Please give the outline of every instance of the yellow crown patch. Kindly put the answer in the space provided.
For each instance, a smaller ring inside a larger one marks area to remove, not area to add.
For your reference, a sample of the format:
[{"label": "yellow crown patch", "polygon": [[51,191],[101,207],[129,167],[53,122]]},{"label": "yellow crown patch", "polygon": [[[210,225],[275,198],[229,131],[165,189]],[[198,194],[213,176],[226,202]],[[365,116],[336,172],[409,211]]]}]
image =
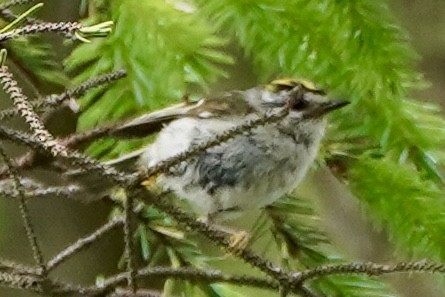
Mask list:
[{"label": "yellow crown patch", "polygon": [[288,90],[292,89],[297,86],[301,86],[305,89],[314,92],[318,93],[323,91],[316,87],[314,83],[308,80],[300,78],[281,78],[274,80],[267,85],[266,84],[266,89],[272,92],[277,92],[283,90]]}]

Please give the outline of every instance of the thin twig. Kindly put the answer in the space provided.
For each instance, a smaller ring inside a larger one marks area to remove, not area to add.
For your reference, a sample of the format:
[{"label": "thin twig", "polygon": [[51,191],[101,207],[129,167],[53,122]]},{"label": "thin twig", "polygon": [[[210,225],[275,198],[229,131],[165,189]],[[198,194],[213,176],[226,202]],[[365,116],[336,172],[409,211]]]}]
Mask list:
[{"label": "thin twig", "polygon": [[[215,243],[221,246],[228,251],[231,249],[229,235],[223,231],[215,229],[214,227],[199,220],[187,213],[171,204],[161,195],[155,195],[146,189],[140,189],[136,194],[138,198],[147,203],[152,204],[156,207],[174,218],[179,223],[191,228],[191,229],[200,233]],[[252,251],[246,248],[241,250],[236,255],[248,263],[264,272],[277,280],[281,283],[288,284],[289,278],[290,276],[279,267],[252,252]]]},{"label": "thin twig", "polygon": [[[53,186],[44,186],[28,178],[21,178],[19,181],[23,189],[24,194],[26,198],[34,198],[38,197],[51,195],[60,196],[69,196],[81,190],[77,185]],[[0,196],[3,196],[13,198],[17,198],[20,194],[14,187],[14,183],[6,180],[0,183]],[[8,173],[9,169],[6,165],[5,172]],[[9,175],[4,177],[9,178]],[[15,165],[14,168],[18,168]]]},{"label": "thin twig", "polygon": [[17,274],[39,275],[40,270],[33,267],[30,267],[3,259],[0,259],[0,271],[5,272],[9,272]]},{"label": "thin twig", "polygon": [[[101,163],[93,159],[74,151],[69,151],[68,156],[58,156],[70,162],[75,168],[80,168],[84,171],[92,171],[97,173],[106,178],[107,178],[124,187],[129,185],[130,181],[132,181],[134,177],[123,172],[118,171],[111,167]],[[39,152],[45,155],[49,155],[46,149],[41,142],[32,135],[14,130],[6,127],[0,126],[0,138],[8,139],[13,142],[26,145]]]},{"label": "thin twig", "polygon": [[6,287],[17,289],[23,289],[36,292],[43,292],[43,289],[41,285],[41,280],[38,276],[22,275],[14,273],[4,272],[0,272],[0,285]]},{"label": "thin twig", "polygon": [[[181,267],[177,268],[169,267],[151,267],[138,270],[136,275],[137,279],[160,277],[161,278],[174,278],[191,281],[222,282],[246,286],[269,289],[275,290],[278,289],[278,284],[276,281],[267,279],[247,276],[236,276],[227,274],[217,270],[207,270],[188,267]],[[120,285],[128,279],[128,272],[125,272],[106,279],[102,284],[103,291],[107,291]]]},{"label": "thin twig", "polygon": [[79,239],[74,243],[70,245],[65,249],[50,260],[48,261],[47,266],[47,272],[52,270],[66,260],[72,255],[90,246],[94,242],[113,229],[123,223],[123,218],[117,217],[98,228],[94,232],[87,236]]},{"label": "thin twig", "polygon": [[9,288],[25,290],[47,295],[49,291],[51,296],[70,296],[95,297],[100,295],[101,290],[97,288],[86,288],[79,286],[52,280],[45,277],[45,279],[38,275],[25,275],[15,272],[0,272],[0,286],[9,287]]},{"label": "thin twig", "polygon": [[[67,100],[73,98],[77,98],[85,94],[89,90],[93,88],[98,87],[102,85],[107,84],[120,79],[126,76],[126,72],[123,70],[120,70],[108,73],[103,75],[92,78],[84,82],[75,88],[69,89],[60,94],[47,96],[33,100],[30,102],[34,109],[34,110],[39,111],[43,110],[45,108],[54,107]],[[17,109],[11,108],[1,111],[0,112],[0,120],[4,120],[10,117],[17,115],[18,113]]]},{"label": "thin twig", "polygon": [[34,259],[36,263],[41,269],[42,275],[46,275],[46,268],[44,263],[43,256],[42,252],[37,240],[33,226],[30,219],[29,212],[25,198],[25,194],[23,189],[20,183],[20,178],[17,172],[12,165],[10,160],[0,145],[0,156],[5,164],[9,169],[9,173],[14,183],[15,190],[20,194],[18,196],[19,200],[19,204],[21,215],[28,240],[31,247]]},{"label": "thin twig", "polygon": [[[24,187],[25,193],[24,191],[25,198],[34,198],[51,195],[58,196],[67,196],[71,195],[79,190],[77,186],[60,186],[62,187],[57,187],[33,188],[35,187],[30,188]],[[3,186],[0,190],[0,196],[10,197],[11,198],[15,198],[19,196],[19,192],[14,190],[6,189]]]},{"label": "thin twig", "polygon": [[[203,234],[213,241],[228,249],[230,244],[226,234],[214,229],[210,226],[197,220],[191,216],[160,199],[148,202],[153,202],[157,207],[174,217],[179,222],[187,225],[193,229]],[[169,159],[164,165],[157,167],[158,170],[164,168],[161,166],[171,166],[196,154],[207,148],[217,145],[228,140],[236,135],[244,132],[255,127],[284,117],[284,114],[275,115],[268,116],[254,120],[231,130],[201,145],[199,145],[175,158]],[[246,249],[240,253],[240,257],[250,264],[275,277],[282,282],[287,282],[289,277],[282,269],[265,260]],[[76,161],[81,165],[88,169],[93,169],[102,175],[107,176],[122,184],[124,182],[124,187],[128,189],[128,175],[122,174],[115,170],[110,168],[104,167],[96,162],[79,155],[71,155],[67,158]],[[140,188],[139,183],[132,182],[133,186]],[[145,190],[145,194],[153,197],[154,195]]]},{"label": "thin twig", "polygon": [[134,196],[133,193],[128,193],[124,202],[124,244],[125,242],[124,257],[125,257],[128,274],[128,285],[135,293],[137,289],[137,285],[135,279],[136,273],[134,261],[134,255],[133,232],[133,224],[132,220],[133,214]]},{"label": "thin twig", "polygon": [[16,17],[18,18],[16,18],[5,26],[0,29],[0,33],[2,33],[13,30],[11,29],[15,27],[16,27],[21,23],[25,22],[29,16],[36,13],[37,11],[43,7],[43,3],[37,3],[37,4],[31,7],[27,10],[21,14]]},{"label": "thin twig", "polygon": [[60,141],[67,147],[72,148],[76,148],[82,145],[84,145],[103,137],[107,136],[115,129],[116,125],[112,125],[108,126],[97,127],[87,131],[73,134],[63,138]]},{"label": "thin twig", "polygon": [[9,72],[7,67],[4,66],[0,68],[0,81],[4,89],[10,96],[19,111],[20,115],[24,118],[34,132],[34,136],[29,138],[25,134],[9,129],[0,127],[0,136],[11,138],[13,140],[20,141],[37,149],[49,152],[55,157],[61,157],[67,159],[72,165],[85,171],[92,170],[124,187],[132,181],[133,177],[127,177],[125,173],[120,172],[109,166],[102,164],[95,160],[75,151],[68,151],[66,147],[56,140],[53,137],[45,128],[39,117],[34,111],[31,105],[27,100],[26,96],[22,92],[17,83]]},{"label": "thin twig", "polygon": [[317,295],[308,288],[303,285],[302,285],[300,286],[299,286],[302,297],[328,297],[323,295],[324,296]]},{"label": "thin twig", "polygon": [[[1,9],[0,12],[0,17],[9,22],[11,22],[18,18],[19,16],[8,9]],[[35,18],[30,17],[26,17],[24,21],[25,22],[28,24],[40,23],[41,21]]]},{"label": "thin twig", "polygon": [[12,7],[23,5],[26,5],[31,3],[35,1],[36,0],[12,0],[0,4],[0,10],[3,10],[8,9]]},{"label": "thin twig", "polygon": [[107,295],[107,297],[160,297],[164,295],[161,292],[152,290],[144,289],[140,289],[136,291],[132,290],[131,290],[120,289]]},{"label": "thin twig", "polygon": [[67,22],[51,23],[38,23],[32,24],[0,34],[0,42],[2,42],[15,38],[19,36],[28,35],[43,32],[50,32],[62,34],[66,37],[73,37],[76,32],[82,28],[82,26],[80,23],[72,22]]},{"label": "thin twig", "polygon": [[58,143],[50,133],[46,129],[40,118],[35,112],[27,97],[23,93],[21,89],[13,78],[11,73],[9,71],[7,66],[0,67],[0,81],[4,90],[10,97],[19,113],[30,127],[33,133],[40,141],[45,150],[50,151],[53,156],[67,156],[67,151],[65,147]]},{"label": "thin twig", "polygon": [[335,265],[327,265],[321,266],[296,273],[294,275],[293,285],[299,286],[301,283],[311,279],[329,275],[344,274],[366,274],[372,276],[378,276],[384,274],[399,272],[414,272],[445,273],[445,263],[436,263],[424,261],[418,261],[414,262],[403,262],[392,265],[377,264],[372,262],[364,263],[354,263]]}]

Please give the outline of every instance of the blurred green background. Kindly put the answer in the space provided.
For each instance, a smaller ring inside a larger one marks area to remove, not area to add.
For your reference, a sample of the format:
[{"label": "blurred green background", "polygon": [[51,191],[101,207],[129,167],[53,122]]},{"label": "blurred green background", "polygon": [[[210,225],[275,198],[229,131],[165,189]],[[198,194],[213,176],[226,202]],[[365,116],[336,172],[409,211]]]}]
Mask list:
[{"label": "blurred green background", "polygon": [[[318,210],[327,221],[324,223],[335,243],[350,254],[351,259],[379,262],[391,261],[393,252],[386,239],[386,235],[373,230],[362,215],[357,201],[350,197],[346,197],[342,188],[327,172],[320,171],[311,174],[307,182],[303,185],[304,191],[317,200]],[[430,88],[415,94],[415,97],[436,102],[444,107],[445,77],[445,0],[391,0],[391,7],[402,25],[410,33],[413,45],[421,57],[418,67],[431,84]],[[48,258],[81,236],[87,234],[106,221],[110,207],[100,202],[82,206],[78,202],[46,198],[30,203],[31,213],[39,239],[43,246],[44,255]],[[110,274],[117,271],[116,264],[121,254],[123,245],[120,232],[116,231],[109,234],[102,240],[58,268],[55,272],[59,278],[82,284],[91,284],[97,274]],[[0,204],[0,257],[23,263],[32,263],[31,253],[26,240],[16,201],[1,199]],[[402,296],[410,297],[419,296],[444,296],[443,292],[435,288],[426,276],[410,275],[388,277]],[[74,21],[78,19],[80,1],[66,0],[44,1],[45,6],[39,15],[42,19],[50,21]],[[255,79],[245,76],[245,81],[229,80],[219,89],[228,89],[233,87],[250,85]],[[64,57],[69,51],[58,36],[48,36],[55,46],[60,57]],[[0,296],[35,296],[21,291],[0,288]],[[73,118],[67,118],[64,130],[74,128]],[[54,87],[43,90],[49,93],[58,90]],[[249,71],[249,65],[243,65],[243,70]],[[60,123],[60,118],[53,121]],[[326,185],[318,188],[319,184]]]}]

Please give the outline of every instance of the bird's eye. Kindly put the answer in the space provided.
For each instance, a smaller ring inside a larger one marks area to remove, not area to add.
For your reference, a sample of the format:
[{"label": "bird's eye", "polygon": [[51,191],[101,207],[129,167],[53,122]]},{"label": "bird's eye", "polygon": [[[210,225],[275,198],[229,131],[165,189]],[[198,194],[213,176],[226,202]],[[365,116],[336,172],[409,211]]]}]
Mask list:
[{"label": "bird's eye", "polygon": [[305,109],[308,105],[308,102],[303,98],[298,98],[300,99],[292,103],[291,108],[294,110],[301,110]]}]

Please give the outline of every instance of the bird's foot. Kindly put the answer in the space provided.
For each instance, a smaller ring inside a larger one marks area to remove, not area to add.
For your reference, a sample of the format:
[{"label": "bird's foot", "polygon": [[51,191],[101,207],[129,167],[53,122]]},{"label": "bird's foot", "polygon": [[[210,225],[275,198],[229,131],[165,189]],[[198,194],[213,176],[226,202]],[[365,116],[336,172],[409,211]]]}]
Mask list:
[{"label": "bird's foot", "polygon": [[241,254],[248,246],[250,240],[250,236],[248,232],[242,230],[240,231],[230,232],[232,233],[229,238],[229,242],[228,253],[236,256]]}]

